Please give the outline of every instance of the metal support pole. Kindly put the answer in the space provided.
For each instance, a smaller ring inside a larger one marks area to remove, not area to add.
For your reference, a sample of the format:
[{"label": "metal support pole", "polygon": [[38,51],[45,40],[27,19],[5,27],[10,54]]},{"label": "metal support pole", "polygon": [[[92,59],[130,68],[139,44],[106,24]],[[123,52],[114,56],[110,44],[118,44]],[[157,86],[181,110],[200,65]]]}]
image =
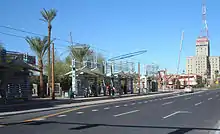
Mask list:
[{"label": "metal support pole", "polygon": [[75,63],[75,59],[73,59],[72,62],[72,90],[71,88],[72,91],[71,92],[75,94],[73,95],[77,95],[76,82],[76,70]]}]

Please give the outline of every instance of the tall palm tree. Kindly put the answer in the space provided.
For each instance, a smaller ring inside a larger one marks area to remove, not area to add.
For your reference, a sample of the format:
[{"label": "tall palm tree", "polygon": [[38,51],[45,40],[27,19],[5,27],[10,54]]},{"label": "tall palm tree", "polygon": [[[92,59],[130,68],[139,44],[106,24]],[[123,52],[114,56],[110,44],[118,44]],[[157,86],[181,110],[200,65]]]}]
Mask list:
[{"label": "tall palm tree", "polygon": [[40,71],[40,96],[43,97],[44,97],[44,91],[43,76],[43,59],[46,52],[49,46],[48,41],[48,37],[46,36],[42,39],[39,37],[26,37],[26,39],[25,39],[29,45],[32,51],[37,55],[38,61],[38,67]]},{"label": "tall palm tree", "polygon": [[57,14],[57,10],[55,9],[50,9],[48,10],[44,9],[41,11],[42,19],[39,19],[47,23],[48,25],[48,40],[47,38],[48,42],[48,85],[50,88],[51,78],[51,63],[50,50],[51,52],[50,48],[51,40],[51,36],[52,24],[51,24],[54,19],[55,18]]},{"label": "tall palm tree", "polygon": [[78,68],[79,66],[79,68],[83,67],[83,61],[86,56],[90,54],[89,53],[90,47],[89,46],[84,44],[85,45],[72,45],[68,46],[68,48],[73,59],[74,58],[79,64]]}]

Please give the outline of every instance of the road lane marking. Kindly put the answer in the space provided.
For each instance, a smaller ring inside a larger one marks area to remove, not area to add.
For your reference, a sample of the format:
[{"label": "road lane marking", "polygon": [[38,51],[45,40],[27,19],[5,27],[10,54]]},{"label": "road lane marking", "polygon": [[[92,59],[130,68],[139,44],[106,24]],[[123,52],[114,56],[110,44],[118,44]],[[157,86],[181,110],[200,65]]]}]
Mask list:
[{"label": "road lane marking", "polygon": [[198,96],[203,96],[201,94]]},{"label": "road lane marking", "polygon": [[141,111],[139,110],[134,110],[132,111],[126,112],[114,115],[112,116],[116,117],[129,114]]},{"label": "road lane marking", "polygon": [[187,98],[184,99],[187,100],[191,99],[191,97],[187,97]]},{"label": "road lane marking", "polygon": [[65,117],[67,115],[59,115],[56,117]]},{"label": "road lane marking", "polygon": [[80,111],[78,112],[77,113],[77,114],[81,114],[85,113]]},{"label": "road lane marking", "polygon": [[165,103],[161,104],[163,105],[168,105],[174,103],[172,102],[167,102]]},{"label": "road lane marking", "polygon": [[217,93],[216,97],[220,96],[218,95]]},{"label": "road lane marking", "polygon": [[46,119],[44,118],[39,118],[37,119],[33,120],[35,121],[41,121]]},{"label": "road lane marking", "polygon": [[4,127],[6,125],[0,125],[0,127]]},{"label": "road lane marking", "polygon": [[115,106],[117,108],[121,106]]},{"label": "road lane marking", "polygon": [[103,108],[106,110],[111,109],[108,107]]},{"label": "road lane marking", "polygon": [[124,104],[125,107],[129,105],[125,104]]},{"label": "road lane marking", "polygon": [[149,101],[144,101],[144,103],[147,103]]},{"label": "road lane marking", "polygon": [[133,103],[130,105],[135,105],[137,103]]},{"label": "road lane marking", "polygon": [[180,113],[180,111],[176,111],[178,112],[175,112],[166,116],[163,117],[163,119],[165,119],[175,115],[179,113]]},{"label": "road lane marking", "polygon": [[95,105],[90,105],[88,106],[84,106],[70,109],[59,112],[56,113],[43,116],[30,119],[22,121],[25,123],[32,122],[37,120],[41,118],[47,118],[56,116],[62,114],[74,111],[81,109],[91,107]]},{"label": "road lane marking", "polygon": [[208,98],[208,100],[211,100],[213,98]]},{"label": "road lane marking", "polygon": [[94,109],[91,111],[96,112],[98,111],[98,109]]},{"label": "road lane marking", "polygon": [[138,104],[142,104],[142,102],[138,102]]},{"label": "road lane marking", "polygon": [[202,102],[198,102],[200,103],[196,103],[195,106],[202,104]]}]

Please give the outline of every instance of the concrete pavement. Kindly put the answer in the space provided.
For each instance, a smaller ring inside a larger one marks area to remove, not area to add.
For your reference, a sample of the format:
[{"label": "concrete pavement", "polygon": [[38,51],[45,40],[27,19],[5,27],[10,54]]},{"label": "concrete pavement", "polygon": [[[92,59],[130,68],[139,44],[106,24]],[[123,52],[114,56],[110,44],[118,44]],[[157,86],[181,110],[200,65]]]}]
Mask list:
[{"label": "concrete pavement", "polygon": [[115,102],[99,105],[95,105],[90,107],[74,108],[65,109],[64,111],[58,111],[54,113],[46,113],[41,115],[36,118],[23,120],[18,122],[9,122],[4,124],[8,119],[0,118],[2,124],[0,131],[8,134],[20,131],[24,134],[34,133],[49,134],[67,133],[100,134],[104,133],[109,134],[115,133],[118,134],[124,133],[133,134],[140,133],[147,134],[145,133],[154,134],[178,134],[185,133],[189,134],[202,133],[206,134],[209,133],[217,133],[217,129],[219,132],[218,123],[220,119],[220,110],[219,106],[220,102],[220,90],[198,92],[191,94],[177,94],[170,96],[162,96],[151,98],[140,98],[131,100],[127,100],[119,102]]}]

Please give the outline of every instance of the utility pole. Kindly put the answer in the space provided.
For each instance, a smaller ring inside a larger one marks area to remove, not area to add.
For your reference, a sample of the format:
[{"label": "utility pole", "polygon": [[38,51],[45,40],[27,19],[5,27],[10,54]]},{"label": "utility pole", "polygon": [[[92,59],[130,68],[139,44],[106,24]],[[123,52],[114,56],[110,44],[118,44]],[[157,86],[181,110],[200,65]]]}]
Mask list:
[{"label": "utility pole", "polygon": [[54,74],[54,64],[55,60],[54,47],[54,43],[52,43],[52,68],[51,66],[52,72],[52,100],[56,99],[55,98],[55,87]]},{"label": "utility pole", "polygon": [[138,91],[140,94],[140,62],[138,62],[138,87],[139,91]]}]

